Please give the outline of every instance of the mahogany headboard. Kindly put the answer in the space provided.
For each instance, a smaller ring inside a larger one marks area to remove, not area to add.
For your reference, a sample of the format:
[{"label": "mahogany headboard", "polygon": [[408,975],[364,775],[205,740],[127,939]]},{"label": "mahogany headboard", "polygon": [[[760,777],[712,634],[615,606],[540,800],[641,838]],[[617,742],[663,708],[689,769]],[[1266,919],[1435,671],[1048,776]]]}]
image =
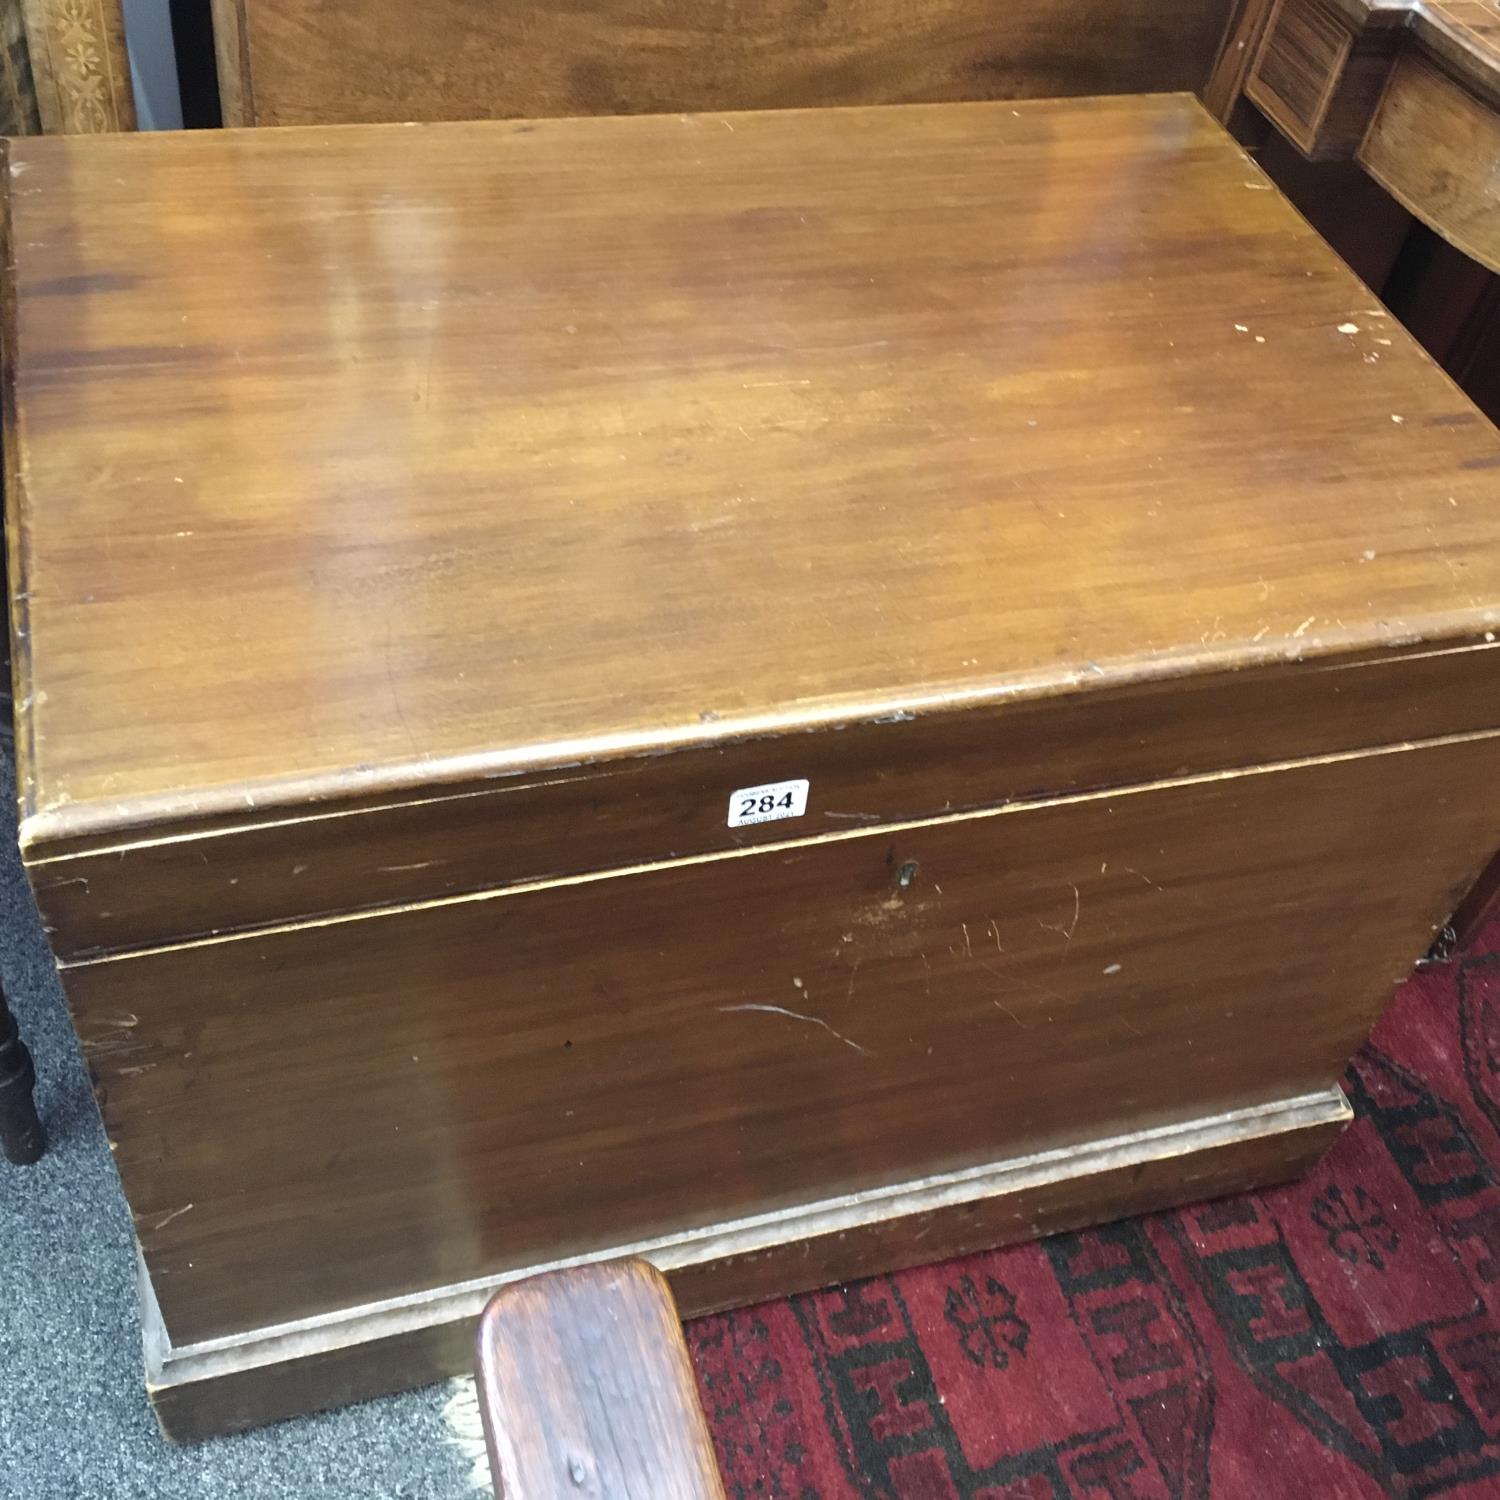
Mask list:
[{"label": "mahogany headboard", "polygon": [[1201,89],[1208,77],[1233,0],[212,0],[225,124],[259,125],[732,109]]}]

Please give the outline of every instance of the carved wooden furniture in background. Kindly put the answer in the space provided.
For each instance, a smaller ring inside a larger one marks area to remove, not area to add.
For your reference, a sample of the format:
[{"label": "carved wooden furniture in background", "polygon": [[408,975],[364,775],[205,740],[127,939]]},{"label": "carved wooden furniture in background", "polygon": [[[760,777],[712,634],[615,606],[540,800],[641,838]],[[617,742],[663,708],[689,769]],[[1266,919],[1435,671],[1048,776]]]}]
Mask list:
[{"label": "carved wooden furniture in background", "polygon": [[1354,160],[1407,209],[1490,270],[1500,268],[1500,188],[1494,166],[1500,158],[1500,10],[1482,0],[1275,0],[1244,89],[1248,97],[1307,157]]},{"label": "carved wooden furniture in background", "polygon": [[[20,75],[23,65],[29,71],[36,109],[10,107],[25,129],[39,129],[49,134],[110,132],[135,129],[136,119],[120,0],[3,0],[4,22],[10,47],[9,66],[17,80],[14,88],[7,77],[7,94],[24,96],[27,85]],[[16,43],[24,43],[24,65],[15,53]]]},{"label": "carved wooden furniture in background", "polygon": [[1011,0],[999,9],[989,0],[826,0],[608,0],[580,7],[543,0],[423,0],[213,0],[225,124],[249,125],[722,110],[1198,89],[1207,76],[1230,10],[1230,0]]},{"label": "carved wooden furniture in background", "polygon": [[503,1500],[574,1500],[578,1496],[648,1497],[652,1500],[723,1500],[724,1493],[679,1318],[667,1283],[651,1265],[639,1260],[619,1260],[529,1278],[497,1292],[480,1319],[477,1353],[479,1396],[496,1492]]},{"label": "carved wooden furniture in background", "polygon": [[1357,153],[1363,168],[1398,200],[1465,253],[1492,270],[1500,270],[1500,187],[1495,168],[1500,159],[1500,58],[1495,59],[1489,95],[1482,98],[1457,84],[1445,71],[1423,57],[1408,54],[1398,59],[1368,131]]},{"label": "carved wooden furniture in background", "polygon": [[1165,98],[47,140],[11,144],[9,323],[23,851],[98,1090],[144,1256],[153,1396],[170,1433],[218,1430],[463,1369],[474,1315],[498,1283],[563,1261],[649,1254],[689,1314],[1286,1176],[1321,1152],[1348,1117],[1334,1081],[1386,998],[1497,842],[1500,544],[1491,504],[1500,440],[1192,100]]}]

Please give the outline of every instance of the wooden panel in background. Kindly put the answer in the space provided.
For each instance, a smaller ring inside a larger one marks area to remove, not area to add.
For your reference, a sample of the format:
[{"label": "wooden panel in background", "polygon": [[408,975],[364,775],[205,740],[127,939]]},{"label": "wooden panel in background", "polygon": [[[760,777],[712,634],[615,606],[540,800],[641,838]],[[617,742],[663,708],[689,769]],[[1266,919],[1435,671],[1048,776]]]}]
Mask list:
[{"label": "wooden panel in background", "polygon": [[1367,172],[1399,201],[1461,251],[1493,271],[1500,270],[1500,179],[1495,168],[1500,159],[1500,110],[1476,97],[1429,61],[1411,52],[1400,57],[1357,156]]},{"label": "wooden panel in background", "polygon": [[1312,150],[1325,114],[1357,35],[1334,8],[1322,0],[1277,0],[1247,83],[1248,92],[1273,121],[1305,151]]},{"label": "wooden panel in background", "polygon": [[1353,153],[1364,134],[1404,34],[1407,12],[1372,10],[1361,25],[1332,0],[1277,0],[1245,85],[1247,96],[1307,155],[1316,159],[1345,159]]},{"label": "wooden panel in background", "polygon": [[1500,10],[1492,0],[1407,0],[1412,9],[1411,26],[1424,51],[1493,106],[1500,107]]},{"label": "wooden panel in background", "polygon": [[226,124],[291,124],[635,113],[1192,90],[1206,79],[1228,15],[1229,0],[966,0],[825,0],[607,0],[584,6],[559,6],[551,0],[421,0],[214,0]]}]

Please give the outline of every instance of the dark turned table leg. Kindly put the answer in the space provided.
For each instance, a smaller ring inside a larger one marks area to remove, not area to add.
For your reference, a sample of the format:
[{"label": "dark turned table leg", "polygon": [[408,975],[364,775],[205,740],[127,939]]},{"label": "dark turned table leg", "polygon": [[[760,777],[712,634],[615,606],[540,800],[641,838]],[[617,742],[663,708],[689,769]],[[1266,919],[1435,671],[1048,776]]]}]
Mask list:
[{"label": "dark turned table leg", "polygon": [[45,1149],[45,1134],[33,1100],[35,1076],[32,1060],[20,1037],[4,993],[0,989],[0,1148],[11,1162],[18,1165],[27,1165],[39,1160]]}]

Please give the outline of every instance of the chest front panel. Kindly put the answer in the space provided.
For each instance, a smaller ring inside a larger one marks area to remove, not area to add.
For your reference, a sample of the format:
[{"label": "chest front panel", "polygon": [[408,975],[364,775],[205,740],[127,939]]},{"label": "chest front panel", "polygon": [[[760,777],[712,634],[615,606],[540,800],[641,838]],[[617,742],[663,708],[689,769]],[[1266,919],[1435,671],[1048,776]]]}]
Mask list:
[{"label": "chest front panel", "polygon": [[64,974],[167,1328],[179,1342],[630,1243],[1129,1129],[1159,1125],[1327,1088],[1493,838],[1496,741],[1483,738],[872,830],[831,838],[75,965]]}]

